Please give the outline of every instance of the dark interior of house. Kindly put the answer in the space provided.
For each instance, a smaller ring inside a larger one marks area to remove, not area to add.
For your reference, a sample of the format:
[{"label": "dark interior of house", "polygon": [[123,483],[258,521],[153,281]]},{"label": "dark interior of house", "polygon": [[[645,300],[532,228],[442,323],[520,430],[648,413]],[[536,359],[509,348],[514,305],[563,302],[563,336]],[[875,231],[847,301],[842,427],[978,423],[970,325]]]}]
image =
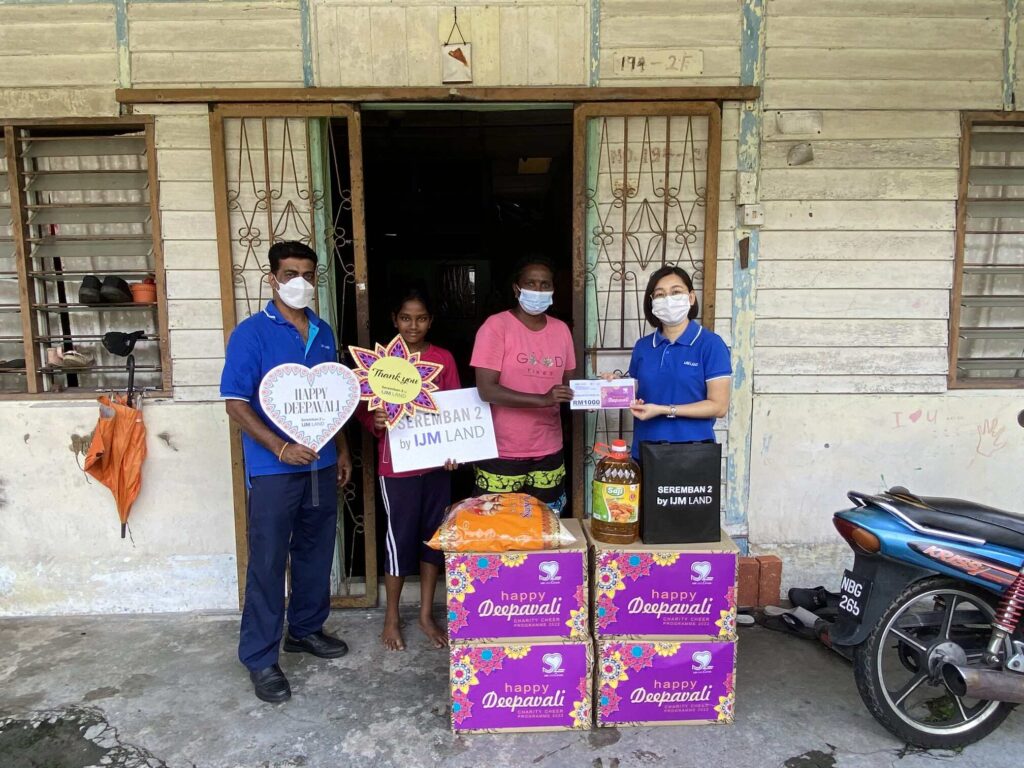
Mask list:
[{"label": "dark interior of house", "polygon": [[[390,318],[397,298],[410,285],[425,288],[435,306],[430,340],[454,353],[463,386],[473,386],[473,372],[469,365],[476,330],[488,315],[513,307],[512,283],[516,264],[525,256],[542,256],[555,265],[555,298],[551,313],[572,325],[572,112],[568,109],[510,109],[498,111],[408,109],[367,110],[362,114],[364,185],[371,339],[385,344],[397,333]],[[453,475],[453,500],[467,497],[472,489],[471,468],[462,468]],[[343,124],[335,127],[337,146],[344,146]],[[355,322],[344,323],[354,337]],[[567,452],[571,430],[566,422]]]}]

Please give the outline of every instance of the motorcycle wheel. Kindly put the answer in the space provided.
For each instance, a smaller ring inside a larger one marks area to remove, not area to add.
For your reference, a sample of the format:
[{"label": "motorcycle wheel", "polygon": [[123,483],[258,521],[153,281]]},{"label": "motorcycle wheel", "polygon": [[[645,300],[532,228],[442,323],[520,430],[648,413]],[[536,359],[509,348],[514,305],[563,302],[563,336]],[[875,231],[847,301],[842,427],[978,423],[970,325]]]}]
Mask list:
[{"label": "motorcycle wheel", "polygon": [[984,666],[982,655],[990,634],[990,625],[995,613],[994,598],[982,590],[955,580],[937,577],[913,583],[897,596],[882,616],[867,639],[854,652],[855,679],[862,699],[874,718],[895,736],[916,747],[952,749],[968,745],[985,737],[1003,722],[1016,705],[954,696],[943,684],[939,670],[943,659],[954,659],[969,666]]}]

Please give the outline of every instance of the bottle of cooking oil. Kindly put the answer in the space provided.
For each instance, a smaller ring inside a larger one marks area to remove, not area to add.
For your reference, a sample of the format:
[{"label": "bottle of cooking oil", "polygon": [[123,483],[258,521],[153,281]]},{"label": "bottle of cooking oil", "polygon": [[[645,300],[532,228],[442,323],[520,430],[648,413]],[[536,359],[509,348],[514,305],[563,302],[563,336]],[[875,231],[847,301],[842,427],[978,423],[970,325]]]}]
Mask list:
[{"label": "bottle of cooking oil", "polygon": [[612,544],[631,544],[638,538],[641,475],[639,465],[631,458],[627,445],[623,439],[613,440],[610,452],[608,446],[600,443],[595,446],[595,453],[603,457],[595,467],[592,489],[592,510],[591,531],[597,541]]}]

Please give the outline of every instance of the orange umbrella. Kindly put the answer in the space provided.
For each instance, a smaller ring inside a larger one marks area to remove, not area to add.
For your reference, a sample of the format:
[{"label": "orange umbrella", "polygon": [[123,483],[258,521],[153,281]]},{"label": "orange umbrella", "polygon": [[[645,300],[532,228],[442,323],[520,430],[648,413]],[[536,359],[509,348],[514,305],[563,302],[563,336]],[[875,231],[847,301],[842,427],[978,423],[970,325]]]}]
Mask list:
[{"label": "orange umbrella", "polygon": [[141,411],[126,404],[126,398],[102,396],[98,399],[100,404],[100,416],[84,464],[84,470],[110,489],[116,502],[121,524],[121,538],[125,537],[126,526],[132,505],[139,493],[141,486],[141,468],[146,455],[146,432]]}]

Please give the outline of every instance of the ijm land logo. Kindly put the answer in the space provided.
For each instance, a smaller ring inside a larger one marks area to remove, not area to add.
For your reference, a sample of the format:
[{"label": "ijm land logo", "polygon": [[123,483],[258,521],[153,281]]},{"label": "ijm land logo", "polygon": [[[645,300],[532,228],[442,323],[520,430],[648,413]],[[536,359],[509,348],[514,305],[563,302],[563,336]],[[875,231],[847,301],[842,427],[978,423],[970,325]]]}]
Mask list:
[{"label": "ijm land logo", "polygon": [[543,674],[550,676],[560,676],[564,675],[564,670],[562,669],[563,657],[561,653],[548,653],[543,655],[541,660],[543,665]]},{"label": "ijm land logo", "polygon": [[559,572],[559,563],[556,561],[542,561],[538,566],[539,576],[539,581],[547,583],[556,583],[562,581]]},{"label": "ijm land logo", "polygon": [[697,672],[707,672],[715,669],[711,663],[712,659],[712,652],[705,650],[695,652],[691,655],[692,667],[692,671]]},{"label": "ijm land logo", "polygon": [[691,583],[711,583],[715,580],[712,574],[712,567],[710,561],[697,561],[691,564]]}]

